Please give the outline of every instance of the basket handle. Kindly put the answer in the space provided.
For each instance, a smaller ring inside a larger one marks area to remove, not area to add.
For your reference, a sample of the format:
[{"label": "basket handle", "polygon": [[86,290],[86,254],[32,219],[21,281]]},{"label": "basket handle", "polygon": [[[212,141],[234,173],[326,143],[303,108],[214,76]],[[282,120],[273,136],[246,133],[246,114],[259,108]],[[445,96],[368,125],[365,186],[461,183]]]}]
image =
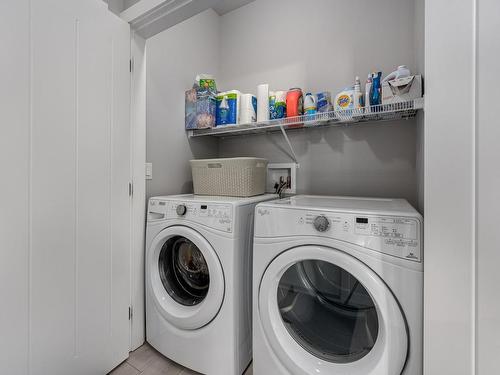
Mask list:
[{"label": "basket handle", "polygon": [[222,164],[220,163],[210,163],[206,166],[209,168],[222,168]]}]

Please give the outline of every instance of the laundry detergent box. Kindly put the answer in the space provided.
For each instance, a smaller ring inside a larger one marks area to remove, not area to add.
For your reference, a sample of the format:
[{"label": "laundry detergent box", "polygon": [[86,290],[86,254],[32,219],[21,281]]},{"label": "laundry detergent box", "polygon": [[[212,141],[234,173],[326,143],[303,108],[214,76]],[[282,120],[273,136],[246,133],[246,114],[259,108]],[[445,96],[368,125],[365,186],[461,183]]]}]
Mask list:
[{"label": "laundry detergent box", "polygon": [[316,95],[317,99],[317,111],[322,113],[325,112],[329,112],[333,110],[333,108],[331,98],[331,93],[327,91],[319,93]]},{"label": "laundry detergent box", "polygon": [[239,123],[240,109],[241,92],[237,90],[230,90],[232,91],[221,92],[217,94],[216,103],[216,126],[236,125]]},{"label": "laundry detergent box", "polygon": [[200,94],[196,88],[185,91],[185,130],[195,129],[211,128],[215,126],[216,112],[216,100],[215,96],[209,93],[204,94]]},{"label": "laundry detergent box", "polygon": [[392,104],[401,102],[410,101],[422,97],[423,92],[422,87],[422,75],[415,75],[389,81],[383,82],[382,87],[382,104]]},{"label": "laundry detergent box", "polygon": [[334,107],[335,111],[342,111],[351,110],[355,108],[354,99],[354,88],[350,87],[346,88],[345,88],[340,92],[336,95],[335,100]]}]

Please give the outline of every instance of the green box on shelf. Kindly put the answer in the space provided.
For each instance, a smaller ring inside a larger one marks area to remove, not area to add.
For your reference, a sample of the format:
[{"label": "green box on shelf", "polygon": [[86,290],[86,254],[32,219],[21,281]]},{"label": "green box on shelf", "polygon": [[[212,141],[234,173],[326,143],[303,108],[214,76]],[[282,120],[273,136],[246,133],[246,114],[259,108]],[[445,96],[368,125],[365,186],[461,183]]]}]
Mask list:
[{"label": "green box on shelf", "polygon": [[206,93],[202,95],[198,94],[197,89],[193,88],[194,89],[187,90],[185,94],[185,126],[186,130],[195,129],[202,129],[215,127],[216,107],[216,100],[215,96],[209,93]]}]

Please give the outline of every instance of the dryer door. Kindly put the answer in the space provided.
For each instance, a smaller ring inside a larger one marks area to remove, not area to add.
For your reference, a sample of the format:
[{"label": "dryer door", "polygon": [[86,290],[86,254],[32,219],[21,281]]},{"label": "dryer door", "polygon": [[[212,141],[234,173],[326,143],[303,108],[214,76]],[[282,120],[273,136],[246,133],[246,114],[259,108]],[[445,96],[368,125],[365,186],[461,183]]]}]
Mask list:
[{"label": "dryer door", "polygon": [[207,240],[195,230],[182,226],[172,226],[159,233],[153,241],[148,251],[146,267],[147,291],[153,300],[159,312],[174,326],[181,329],[191,330],[203,327],[215,318],[223,302],[225,286],[223,272],[218,256]]},{"label": "dryer door", "polygon": [[384,282],[367,266],[353,257],[336,249],[317,246],[301,246],[282,253],[269,265],[261,281],[259,292],[259,309],[260,321],[268,342],[281,363],[294,375],[304,374],[400,375],[405,365],[408,347],[407,327],[401,310],[395,298]]}]

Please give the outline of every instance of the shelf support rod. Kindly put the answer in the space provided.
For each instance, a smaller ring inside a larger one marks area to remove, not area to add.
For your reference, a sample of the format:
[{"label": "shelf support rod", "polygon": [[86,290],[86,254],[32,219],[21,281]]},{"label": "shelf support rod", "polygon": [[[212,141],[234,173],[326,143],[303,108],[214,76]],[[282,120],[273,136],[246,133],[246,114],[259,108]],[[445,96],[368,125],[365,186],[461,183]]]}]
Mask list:
[{"label": "shelf support rod", "polygon": [[283,124],[279,124],[280,129],[287,143],[291,153],[291,156],[293,160],[298,167],[299,164],[298,159],[296,154],[283,126]]}]

